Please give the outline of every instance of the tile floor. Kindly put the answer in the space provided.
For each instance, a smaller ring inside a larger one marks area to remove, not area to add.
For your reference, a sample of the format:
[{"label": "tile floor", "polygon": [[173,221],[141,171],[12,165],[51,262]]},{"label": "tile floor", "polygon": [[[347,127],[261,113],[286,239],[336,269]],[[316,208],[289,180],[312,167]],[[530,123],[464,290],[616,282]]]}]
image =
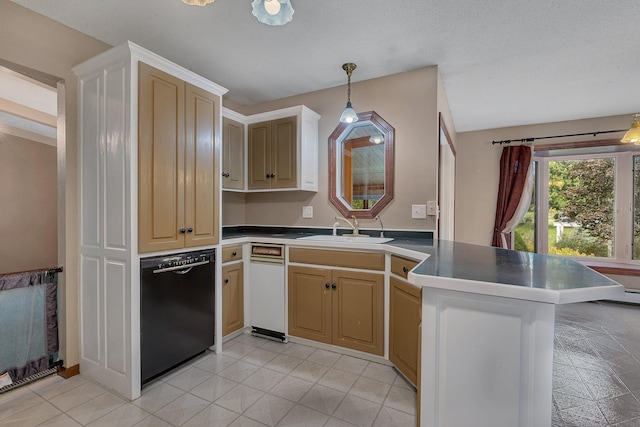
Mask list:
[{"label": "tile floor", "polygon": [[[68,380],[52,376],[0,396],[0,426],[115,426],[119,427],[210,426],[415,426],[415,391],[393,368],[347,356],[298,344],[282,344],[244,335],[228,342],[222,355],[207,354],[145,387],[139,400],[129,402],[78,375]],[[599,303],[581,303],[558,307],[554,354],[553,427],[596,426],[640,427],[640,306]]]}]

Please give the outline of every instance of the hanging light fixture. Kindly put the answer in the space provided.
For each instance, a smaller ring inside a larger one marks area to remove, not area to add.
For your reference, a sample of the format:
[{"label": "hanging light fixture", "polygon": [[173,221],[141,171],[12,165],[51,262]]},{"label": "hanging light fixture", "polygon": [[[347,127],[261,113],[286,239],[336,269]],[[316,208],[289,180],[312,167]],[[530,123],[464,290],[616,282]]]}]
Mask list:
[{"label": "hanging light fixture", "polygon": [[640,145],[640,112],[633,115],[634,119],[629,130],[625,134],[621,141],[623,143],[632,143],[636,145]]},{"label": "hanging light fixture", "polygon": [[186,4],[191,5],[202,6],[206,6],[206,5],[214,2],[216,0],[181,0]]},{"label": "hanging light fixture", "polygon": [[292,7],[290,0],[253,0],[252,5],[252,14],[261,22],[268,25],[275,26],[283,25],[292,20],[294,10]]},{"label": "hanging light fixture", "polygon": [[358,121],[358,117],[356,112],[352,107],[350,100],[350,80],[352,72],[357,68],[356,63],[346,63],[341,67],[346,71],[348,78],[348,100],[345,108],[340,118],[340,123],[352,123]]}]

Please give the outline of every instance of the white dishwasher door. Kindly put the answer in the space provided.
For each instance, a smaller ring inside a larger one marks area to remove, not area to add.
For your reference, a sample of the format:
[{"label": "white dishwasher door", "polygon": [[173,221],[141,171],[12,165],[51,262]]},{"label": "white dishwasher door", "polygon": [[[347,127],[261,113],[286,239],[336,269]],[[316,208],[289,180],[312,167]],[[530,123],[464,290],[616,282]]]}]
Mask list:
[{"label": "white dishwasher door", "polygon": [[285,270],[283,264],[266,263],[252,260],[250,263],[250,300],[251,326],[285,334]]}]

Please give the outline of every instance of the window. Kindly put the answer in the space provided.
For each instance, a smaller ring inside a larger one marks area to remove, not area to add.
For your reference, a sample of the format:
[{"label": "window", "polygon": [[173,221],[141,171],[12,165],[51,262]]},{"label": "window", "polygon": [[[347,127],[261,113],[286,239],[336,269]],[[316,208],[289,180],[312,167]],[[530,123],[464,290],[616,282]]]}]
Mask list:
[{"label": "window", "polygon": [[550,151],[536,152],[534,157],[536,186],[529,211],[514,232],[514,249],[525,251],[570,256],[624,261],[640,259],[640,156],[630,152],[615,152],[618,146],[606,153],[554,155],[562,150],[555,151],[550,156]]}]

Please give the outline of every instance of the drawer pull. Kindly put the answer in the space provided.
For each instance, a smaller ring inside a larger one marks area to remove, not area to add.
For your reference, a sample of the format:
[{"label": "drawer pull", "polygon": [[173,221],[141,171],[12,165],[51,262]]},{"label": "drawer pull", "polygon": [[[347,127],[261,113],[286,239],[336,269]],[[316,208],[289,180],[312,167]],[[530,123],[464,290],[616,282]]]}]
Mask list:
[{"label": "drawer pull", "polygon": [[229,281],[228,277],[227,279],[224,280],[224,283],[228,283]]},{"label": "drawer pull", "polygon": [[329,289],[330,287],[329,283],[326,283],[325,286],[326,289]]},{"label": "drawer pull", "polygon": [[337,286],[335,283],[331,285],[332,289],[336,289],[337,287]]},{"label": "drawer pull", "polygon": [[232,256],[235,256],[233,257],[237,256],[237,251],[233,251],[232,254]]},{"label": "drawer pull", "polygon": [[402,271],[406,274],[408,273],[409,269],[405,266],[403,266]]}]

